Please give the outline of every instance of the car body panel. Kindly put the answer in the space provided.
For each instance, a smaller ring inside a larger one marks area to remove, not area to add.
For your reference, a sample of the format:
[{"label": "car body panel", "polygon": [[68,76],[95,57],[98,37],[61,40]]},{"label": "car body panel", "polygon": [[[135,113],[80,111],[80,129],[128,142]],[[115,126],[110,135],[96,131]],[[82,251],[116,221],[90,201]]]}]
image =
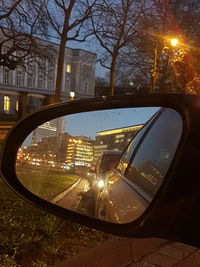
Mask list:
[{"label": "car body panel", "polygon": [[134,218],[138,218],[145,210],[148,207],[149,203],[148,201],[128,184],[116,170],[113,170],[106,174],[104,190],[100,191],[98,197],[99,207],[96,209],[105,208],[105,214],[103,218],[100,217],[100,219],[117,223],[123,223],[124,221],[131,222]]}]

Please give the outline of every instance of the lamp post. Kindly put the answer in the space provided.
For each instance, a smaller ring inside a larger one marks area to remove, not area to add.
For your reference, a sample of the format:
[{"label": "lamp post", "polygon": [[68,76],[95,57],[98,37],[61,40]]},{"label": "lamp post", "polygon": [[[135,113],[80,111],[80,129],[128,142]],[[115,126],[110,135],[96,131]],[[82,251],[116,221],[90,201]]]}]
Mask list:
[{"label": "lamp post", "polygon": [[75,96],[75,92],[74,91],[70,91],[70,100],[73,101]]},{"label": "lamp post", "polygon": [[155,91],[155,87],[158,73],[157,68],[157,55],[158,53],[157,44],[154,51],[154,65],[152,75],[153,76],[152,79],[152,86],[151,93],[154,93]]},{"label": "lamp post", "polygon": [[[152,84],[151,93],[154,93],[155,91],[155,87],[158,76],[157,60],[158,56],[158,49],[157,44],[154,51],[154,65],[152,73]],[[179,42],[177,38],[172,38],[168,39],[168,41],[172,47],[176,47],[177,46]]]}]

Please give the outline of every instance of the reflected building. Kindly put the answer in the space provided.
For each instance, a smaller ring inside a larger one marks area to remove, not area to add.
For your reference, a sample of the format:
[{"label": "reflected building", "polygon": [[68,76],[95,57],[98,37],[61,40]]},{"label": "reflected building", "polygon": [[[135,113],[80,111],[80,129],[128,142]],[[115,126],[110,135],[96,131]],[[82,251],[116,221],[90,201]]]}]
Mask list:
[{"label": "reflected building", "polygon": [[[55,134],[57,128],[51,125],[47,124],[48,125],[44,124],[38,131],[41,131],[39,137],[40,137],[39,141],[36,134],[32,140],[35,140],[30,145],[21,147],[20,153],[22,151],[23,153],[23,159],[31,161],[30,162],[31,165],[35,160],[39,162],[39,165],[42,165],[46,167],[54,165],[54,167],[59,167],[59,164],[65,164],[66,162],[66,148],[69,137],[67,133],[63,133],[58,135]],[[41,132],[44,131],[44,135],[42,139],[41,137]],[[49,133],[49,136],[46,136],[47,132]],[[20,158],[20,154],[19,152],[18,155]]]},{"label": "reflected building", "polygon": [[76,167],[78,166],[82,166],[89,167],[92,165],[94,157],[94,140],[89,139],[91,138],[83,137],[75,137],[71,136],[68,140],[67,147],[66,164],[69,165]]},{"label": "reflected building", "polygon": [[32,141],[29,147],[26,148],[26,152],[23,151],[24,155],[24,158],[29,154],[30,159],[39,159],[41,164],[51,165],[55,167],[59,167],[59,165],[63,164],[63,166],[75,167],[76,168],[88,167],[96,165],[98,159],[102,152],[106,150],[119,151],[123,151],[128,144],[133,138],[136,134],[143,126],[143,124],[136,125],[119,128],[112,129],[104,131],[98,132],[95,140],[84,136],[72,136],[65,132],[64,131],[65,127],[63,117],[58,119],[47,122],[41,125],[33,132],[32,137]]},{"label": "reflected building", "polygon": [[102,152],[106,150],[121,151],[123,151],[128,144],[136,134],[143,126],[143,124],[138,124],[140,125],[127,126],[127,127],[111,129],[111,130],[102,131],[97,133],[95,142],[94,147],[94,163],[95,165],[97,161]]},{"label": "reflected building", "polygon": [[49,123],[45,123],[36,129],[38,130],[33,133],[32,144],[20,148],[18,155],[18,159],[22,162],[26,162],[32,165],[37,165],[41,167],[52,167],[56,168],[69,167],[77,168],[82,167],[88,167],[92,166],[93,161],[94,157],[94,140],[86,137],[76,137],[68,135],[68,133],[63,133],[57,134],[57,128],[55,124],[54,126],[55,121],[50,121]]},{"label": "reflected building", "polygon": [[58,136],[64,133],[65,123],[64,117],[61,117],[50,121],[48,121],[41,125],[33,131],[32,143],[33,145],[38,143],[39,142],[44,138],[47,137],[47,138],[53,136]]}]

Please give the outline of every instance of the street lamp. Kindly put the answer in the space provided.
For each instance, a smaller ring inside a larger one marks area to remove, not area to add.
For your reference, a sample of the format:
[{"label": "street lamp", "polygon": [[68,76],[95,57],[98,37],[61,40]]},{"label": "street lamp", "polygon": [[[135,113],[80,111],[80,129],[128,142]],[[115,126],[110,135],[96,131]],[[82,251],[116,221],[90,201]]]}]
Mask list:
[{"label": "street lamp", "polygon": [[[151,93],[154,93],[155,91],[155,87],[158,76],[157,62],[158,52],[157,44],[154,51],[154,65],[152,73],[152,84]],[[168,39],[168,40],[172,47],[176,47],[178,45],[179,41],[177,38],[172,38]]]},{"label": "street lamp", "polygon": [[174,38],[172,38],[170,39],[170,43],[174,48],[178,43],[178,39]]},{"label": "street lamp", "polygon": [[134,85],[133,81],[130,81],[129,85],[132,87]]},{"label": "street lamp", "polygon": [[75,96],[75,92],[74,91],[70,91],[70,100],[73,101]]}]

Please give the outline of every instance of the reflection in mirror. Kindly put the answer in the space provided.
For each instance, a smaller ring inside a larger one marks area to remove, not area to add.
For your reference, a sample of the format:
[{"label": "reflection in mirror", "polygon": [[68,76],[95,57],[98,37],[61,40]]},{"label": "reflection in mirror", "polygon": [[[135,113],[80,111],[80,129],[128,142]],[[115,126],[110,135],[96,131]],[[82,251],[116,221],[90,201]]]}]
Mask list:
[{"label": "reflection in mirror", "polygon": [[171,109],[152,107],[146,108],[129,108],[87,112],[64,116],[44,123],[34,130],[26,139],[18,150],[16,165],[16,174],[21,183],[34,194],[46,200],[70,210],[103,220],[118,223],[127,223],[135,220],[144,212],[160,187],[171,163],[182,133],[182,120],[179,114]]}]

